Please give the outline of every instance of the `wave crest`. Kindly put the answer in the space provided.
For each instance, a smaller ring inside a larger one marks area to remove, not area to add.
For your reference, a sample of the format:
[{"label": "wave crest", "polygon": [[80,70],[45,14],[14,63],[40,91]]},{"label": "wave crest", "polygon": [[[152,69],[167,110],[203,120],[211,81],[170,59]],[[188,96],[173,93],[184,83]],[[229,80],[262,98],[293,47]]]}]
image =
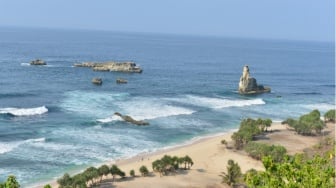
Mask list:
[{"label": "wave crest", "polygon": [[187,95],[184,97],[180,98],[168,99],[176,102],[183,103],[196,106],[204,107],[208,108],[217,109],[232,107],[241,107],[255,105],[261,105],[266,104],[263,100],[259,98],[255,99],[233,99],[208,97],[204,97],[192,95]]},{"label": "wave crest", "polygon": [[44,107],[46,106],[40,106],[42,107],[30,108],[0,108],[0,114],[7,114],[15,116],[27,116],[40,115],[48,112],[48,108]]}]

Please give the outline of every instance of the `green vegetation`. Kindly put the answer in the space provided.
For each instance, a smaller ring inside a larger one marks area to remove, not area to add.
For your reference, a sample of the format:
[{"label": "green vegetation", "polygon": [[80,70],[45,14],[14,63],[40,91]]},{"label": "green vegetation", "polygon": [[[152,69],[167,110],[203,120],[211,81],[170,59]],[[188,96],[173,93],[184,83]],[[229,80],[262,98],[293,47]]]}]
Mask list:
[{"label": "green vegetation", "polygon": [[267,144],[255,142],[249,142],[244,148],[247,153],[253,158],[260,160],[264,157],[266,156],[270,156],[271,157],[273,161],[280,162],[282,161],[286,153],[286,148],[282,146],[278,146],[272,145],[271,146]]},{"label": "green vegetation", "polygon": [[52,188],[50,184],[48,184],[43,187],[44,188]]},{"label": "green vegetation", "polygon": [[222,174],[220,175],[222,178],[222,183],[226,183],[227,184],[230,186],[234,186],[236,183],[240,182],[242,175],[242,173],[239,165],[232,160],[230,160],[228,161],[227,172],[222,172]]},{"label": "green vegetation", "polygon": [[5,182],[0,182],[0,188],[19,188],[20,186],[20,185],[16,179],[16,177],[12,175],[10,175]]},{"label": "green vegetation", "polygon": [[170,173],[175,173],[177,169],[180,169],[179,165],[184,165],[184,169],[190,169],[190,167],[194,164],[191,158],[187,155],[183,157],[178,158],[180,157],[174,156],[172,157],[168,155],[166,155],[160,159],[157,160],[152,163],[152,167],[154,172],[156,172],[160,173],[160,176],[164,175],[168,175]]},{"label": "green vegetation", "polygon": [[324,114],[324,118],[325,122],[335,122],[335,118],[336,114],[335,109],[331,109],[333,110],[330,110]]},{"label": "green vegetation", "polygon": [[100,177],[100,183],[102,180],[103,176],[107,176],[108,175],[110,171],[108,166],[107,165],[103,165],[98,168],[98,173]]},{"label": "green vegetation", "polygon": [[111,170],[110,168],[110,172],[113,177],[113,182],[114,180],[116,175],[118,175],[122,178],[124,178],[126,176],[125,172],[121,171],[117,166],[118,165],[112,165]]},{"label": "green vegetation", "polygon": [[119,169],[116,165],[112,165],[110,169],[107,165],[103,165],[98,168],[92,167],[87,168],[84,172],[77,174],[72,177],[67,173],[65,173],[62,177],[57,180],[58,185],[59,183],[59,188],[77,187],[80,188],[92,187],[96,185],[100,182],[102,181],[103,176],[108,176],[106,175],[111,174],[113,177],[113,181],[116,175],[118,175],[123,178],[124,176],[125,178],[125,173]]},{"label": "green vegetation", "polygon": [[252,170],[246,173],[245,177],[245,181],[249,187],[293,187],[297,188],[304,187],[323,187],[330,188],[335,186],[335,170],[332,161],[334,160],[333,156],[331,159],[328,155],[322,157],[318,155],[312,159],[308,160],[304,159],[303,154],[297,154],[292,157],[285,157],[282,162],[276,162],[270,157],[264,157],[262,160],[266,171],[261,171],[259,172]]},{"label": "green vegetation", "polygon": [[132,168],[132,170],[130,170],[130,175],[131,177],[135,177],[135,172]]},{"label": "green vegetation", "polygon": [[242,149],[246,144],[254,139],[254,137],[262,133],[263,132],[267,131],[267,127],[270,127],[272,122],[270,119],[260,119],[260,118],[256,120],[248,118],[249,119],[245,119],[240,123],[240,127],[238,131],[234,133],[233,133],[232,137],[231,137],[234,142],[234,145],[236,149]]},{"label": "green vegetation", "polygon": [[320,112],[317,110],[313,110],[313,111],[307,114],[303,115],[299,118],[299,120],[292,119],[290,118],[282,122],[282,124],[287,124],[295,130],[298,134],[305,135],[311,135],[315,132],[316,134],[320,134],[322,130],[326,125],[325,124],[320,118]]},{"label": "green vegetation", "polygon": [[149,175],[149,172],[146,166],[145,167],[144,165],[140,167],[139,170],[142,176],[144,176],[144,177]]}]

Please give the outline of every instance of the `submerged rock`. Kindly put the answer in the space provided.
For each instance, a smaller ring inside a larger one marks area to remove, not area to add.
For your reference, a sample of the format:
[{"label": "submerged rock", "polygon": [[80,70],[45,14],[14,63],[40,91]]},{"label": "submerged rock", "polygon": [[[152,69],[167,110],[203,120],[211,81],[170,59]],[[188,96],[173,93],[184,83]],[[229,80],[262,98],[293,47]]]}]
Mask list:
[{"label": "submerged rock", "polygon": [[126,115],[123,115],[118,112],[115,112],[114,115],[116,115],[120,117],[125,121],[133,124],[141,126],[139,125],[149,125],[149,124],[148,122],[135,120],[131,117]]},{"label": "submerged rock", "polygon": [[40,59],[37,59],[32,61],[31,60],[30,65],[46,65],[48,64],[44,61]]},{"label": "submerged rock", "polygon": [[119,77],[116,81],[117,84],[124,84],[128,83],[128,81],[124,79],[120,78]]},{"label": "submerged rock", "polygon": [[268,87],[264,87],[263,85],[258,85],[256,79],[252,77],[250,77],[249,68],[248,66],[244,66],[242,76],[240,77],[239,88],[239,93],[242,94],[257,94],[262,93],[269,92],[272,90]]},{"label": "submerged rock", "polygon": [[132,62],[106,62],[102,63],[88,62],[83,62],[85,63],[75,64],[73,65],[76,67],[87,67],[91,68],[95,71],[109,71],[124,72],[137,73],[141,73],[142,71],[142,69]]},{"label": "submerged rock", "polygon": [[92,81],[92,83],[98,85],[102,85],[103,82],[101,78],[93,78]]}]

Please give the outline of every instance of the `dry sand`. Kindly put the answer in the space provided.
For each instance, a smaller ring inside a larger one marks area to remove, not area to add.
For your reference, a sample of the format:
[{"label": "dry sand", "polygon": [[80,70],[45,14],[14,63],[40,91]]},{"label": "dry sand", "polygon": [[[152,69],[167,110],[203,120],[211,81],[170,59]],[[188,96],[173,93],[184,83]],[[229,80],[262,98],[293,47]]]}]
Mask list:
[{"label": "dry sand", "polygon": [[[231,137],[232,133],[225,133],[225,134],[208,138],[201,139],[191,144],[149,154],[144,154],[130,159],[117,161],[116,163],[120,169],[124,171],[129,176],[130,169],[134,169],[137,176],[139,176],[134,178],[128,177],[124,179],[116,179],[113,183],[111,177],[104,178],[104,179],[100,187],[137,188],[196,188],[200,188],[209,187],[207,188],[228,187],[221,183],[221,172],[226,171],[226,167],[228,159],[232,159],[239,164],[243,172],[253,168],[257,170],[264,170],[262,163],[247,156],[245,152],[232,149],[227,149],[220,141],[224,139],[229,142],[229,145],[232,144]],[[265,142],[270,144],[281,145],[285,146],[289,154],[292,154],[302,152],[304,148],[310,147],[318,143],[322,138],[322,136],[302,136],[297,134],[293,131],[289,130],[285,126],[278,123],[273,123],[271,127],[271,132],[266,135],[259,138],[259,142]],[[159,174],[151,172],[148,177],[140,177],[139,167],[145,165],[152,172],[151,163],[154,161],[164,156],[165,155],[178,156],[180,157],[188,155],[193,159],[194,164],[190,170],[181,170],[176,175],[160,176]],[[335,136],[335,124],[331,124],[329,123],[324,131],[324,136]],[[57,187],[56,182],[52,183],[53,187]]]}]

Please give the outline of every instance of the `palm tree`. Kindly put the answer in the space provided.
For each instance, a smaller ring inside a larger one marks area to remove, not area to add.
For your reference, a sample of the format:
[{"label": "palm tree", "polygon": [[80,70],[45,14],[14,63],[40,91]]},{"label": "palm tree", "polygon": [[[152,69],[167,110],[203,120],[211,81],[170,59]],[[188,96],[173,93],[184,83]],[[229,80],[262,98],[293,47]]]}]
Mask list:
[{"label": "palm tree", "polygon": [[100,182],[101,182],[104,175],[107,176],[109,174],[110,170],[108,166],[107,165],[103,165],[99,167],[98,170],[99,175],[101,178],[100,177]]},{"label": "palm tree", "polygon": [[90,167],[86,169],[83,173],[83,174],[86,178],[87,181],[91,181],[91,185],[94,185],[95,184],[94,180],[99,177],[99,173],[97,168],[93,167]]},{"label": "palm tree", "polygon": [[230,186],[236,184],[240,179],[242,175],[241,170],[238,164],[239,163],[236,163],[232,160],[231,159],[228,161],[227,172],[228,173],[222,172],[220,176],[222,177],[222,183],[225,183],[229,185]]},{"label": "palm tree", "polygon": [[115,176],[119,174],[121,170],[116,166],[118,165],[112,165],[111,169],[110,170],[111,175],[113,176],[113,180],[111,181],[114,181],[115,177]]}]

